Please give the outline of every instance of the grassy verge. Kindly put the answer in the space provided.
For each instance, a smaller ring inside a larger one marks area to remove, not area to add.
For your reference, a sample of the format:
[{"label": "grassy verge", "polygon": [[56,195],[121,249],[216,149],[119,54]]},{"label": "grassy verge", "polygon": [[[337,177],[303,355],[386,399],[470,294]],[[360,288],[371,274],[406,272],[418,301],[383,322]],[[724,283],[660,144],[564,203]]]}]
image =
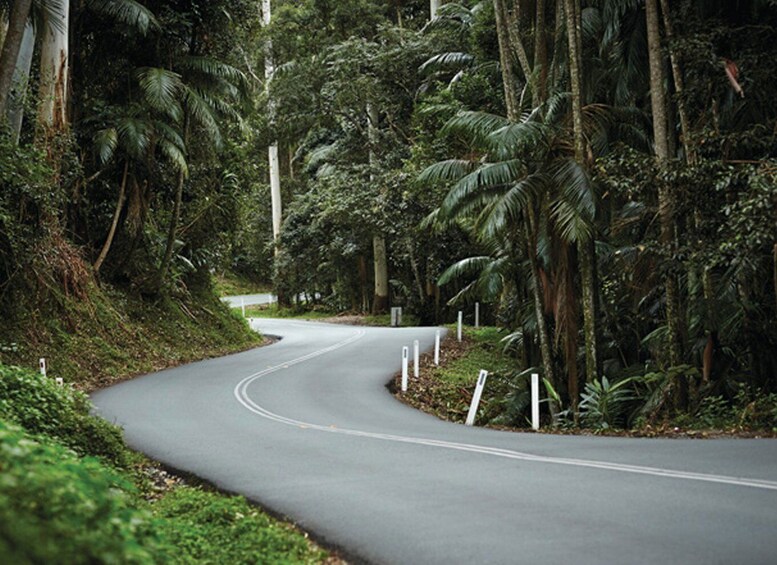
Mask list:
[{"label": "grassy verge", "polygon": [[400,400],[443,419],[461,423],[465,420],[481,368],[490,372],[482,399],[476,423],[481,424],[492,420],[504,411],[504,404],[512,398],[506,376],[514,369],[514,360],[503,353],[502,339],[505,335],[495,327],[464,328],[462,342],[457,341],[455,327],[451,326],[447,336],[441,346],[440,367],[433,366],[433,353],[424,354],[420,359],[420,379],[412,378],[408,391],[402,394],[399,374],[392,382],[391,389]]},{"label": "grassy verge", "polygon": [[219,301],[210,289],[195,290],[184,298],[160,298],[154,302],[106,287],[94,287],[85,301],[61,296],[58,304],[26,309],[0,322],[0,362],[29,367],[37,367],[39,357],[46,358],[52,373],[85,390],[102,387],[130,375],[149,372],[203,358],[213,357],[259,345],[263,338],[250,330],[244,319]]},{"label": "grassy verge", "polygon": [[214,275],[214,290],[218,296],[229,296],[268,293],[272,292],[270,284],[254,280],[244,276],[228,272],[224,273],[218,273]]},{"label": "grassy verge", "polygon": [[[528,430],[530,426],[530,394],[527,376],[521,374],[516,360],[503,352],[502,333],[492,326],[478,329],[465,328],[463,342],[457,343],[453,327],[443,344],[440,367],[434,367],[430,353],[421,357],[421,378],[412,378],[407,393],[401,393],[400,375],[396,375],[390,387],[398,399],[426,412],[447,420],[461,423],[465,421],[480,369],[489,371],[476,420],[476,425],[505,429]],[[586,387],[585,393],[589,398],[590,406],[581,405],[578,425],[569,413],[552,426],[548,413],[543,413],[543,432],[557,433],[699,438],[724,437],[777,437],[777,394],[766,394],[741,387],[733,399],[726,400],[721,396],[709,396],[701,402],[699,408],[692,412],[671,414],[658,422],[639,418],[628,419],[629,414],[638,415],[649,399],[644,391],[656,375],[647,375],[634,381],[639,387],[620,395],[612,383]],[[622,420],[613,422],[606,417],[616,413],[622,415]],[[541,399],[548,395],[541,387]]]},{"label": "grassy verge", "polygon": [[[370,315],[339,313],[319,307],[281,307],[275,303],[270,305],[254,305],[246,307],[246,316],[258,318],[275,318],[309,320],[314,320],[357,325],[380,326],[389,327],[391,322],[389,314],[377,315]],[[404,315],[402,325],[408,327],[418,325],[418,319],[411,315]]]},{"label": "grassy verge", "polygon": [[301,563],[338,562],[335,558],[307,540],[304,534],[269,517],[244,499],[181,484],[123,445],[119,429],[90,415],[87,397],[68,386],[56,386],[52,380],[30,371],[0,364],[0,563]]}]

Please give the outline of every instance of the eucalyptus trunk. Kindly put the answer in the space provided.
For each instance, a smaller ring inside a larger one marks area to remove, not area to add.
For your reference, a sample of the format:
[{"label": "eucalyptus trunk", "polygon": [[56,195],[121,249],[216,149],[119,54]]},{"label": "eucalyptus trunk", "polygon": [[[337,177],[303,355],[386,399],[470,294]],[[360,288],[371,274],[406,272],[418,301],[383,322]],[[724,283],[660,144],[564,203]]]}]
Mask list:
[{"label": "eucalyptus trunk", "polygon": [[[655,153],[660,167],[665,169],[669,157],[667,104],[665,94],[665,80],[659,23],[658,0],[646,0],[646,10],[648,49],[650,73],[650,91]],[[669,338],[668,349],[670,365],[679,365],[682,359],[682,351],[679,291],[675,274],[671,271],[665,275],[666,311],[666,318]],[[673,195],[666,182],[661,180],[658,185],[659,215],[661,242],[673,261],[675,247],[674,231],[675,227]],[[684,403],[684,399],[680,398],[680,404]]]},{"label": "eucalyptus trunk", "polygon": [[0,52],[0,116],[5,116],[14,74],[30,11],[32,0],[15,0],[12,5],[9,14],[8,28]]},{"label": "eucalyptus trunk", "polygon": [[430,20],[435,18],[439,9],[439,8],[442,3],[440,0],[430,0]]},{"label": "eucalyptus trunk", "polygon": [[35,38],[35,32],[32,23],[28,21],[26,26],[13,76],[10,94],[6,108],[6,114],[14,142],[18,144],[20,138],[24,112],[24,104],[26,97],[34,50]]},{"label": "eucalyptus trunk", "polygon": [[[275,244],[275,252],[278,253],[278,241],[280,234],[282,219],[282,208],[279,159],[278,154],[278,141],[274,141],[268,146],[268,155],[271,196],[272,225],[273,237]],[[275,70],[272,49],[272,41],[268,39],[265,45],[265,79],[268,89]],[[261,8],[263,27],[269,26],[271,21],[271,0],[262,0]],[[275,111],[273,102],[270,98],[269,105],[270,119],[274,117]]]},{"label": "eucalyptus trunk", "polygon": [[66,1],[50,4],[44,20],[40,60],[39,106],[38,121],[44,130],[44,134],[48,137],[63,131],[67,128],[67,116],[66,112],[69,74],[68,70],[69,58],[68,35],[69,31],[69,11],[70,3]]}]

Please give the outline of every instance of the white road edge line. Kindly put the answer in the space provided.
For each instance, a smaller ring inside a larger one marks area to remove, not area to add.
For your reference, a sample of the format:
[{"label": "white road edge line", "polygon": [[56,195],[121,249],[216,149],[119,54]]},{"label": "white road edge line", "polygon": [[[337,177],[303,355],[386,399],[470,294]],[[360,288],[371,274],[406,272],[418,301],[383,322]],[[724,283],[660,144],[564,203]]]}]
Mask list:
[{"label": "white road edge line", "polygon": [[499,448],[438,440],[337,428],[300,421],[275,414],[255,403],[248,395],[247,388],[255,381],[267,375],[332,352],[357,341],[365,335],[365,330],[358,330],[354,335],[333,345],[280,364],[270,367],[246,377],[235,386],[234,395],[238,402],[250,411],[266,419],[294,427],[365,438],[427,446],[476,453],[517,460],[581,467],[662,477],[715,483],[771,490],[777,490],[777,481],[754,479],[692,472],[591,460],[542,456]]}]

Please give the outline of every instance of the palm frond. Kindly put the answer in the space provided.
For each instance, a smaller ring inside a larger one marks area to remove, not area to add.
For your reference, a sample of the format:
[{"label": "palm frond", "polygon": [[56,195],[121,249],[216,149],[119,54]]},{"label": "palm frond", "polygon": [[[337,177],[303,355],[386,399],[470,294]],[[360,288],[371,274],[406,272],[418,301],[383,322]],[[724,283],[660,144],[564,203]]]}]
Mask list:
[{"label": "palm frond", "polygon": [[136,159],[141,159],[146,155],[151,143],[151,128],[146,120],[130,117],[123,117],[118,122],[116,128],[119,138],[119,142],[127,153],[132,157]]},{"label": "palm frond", "polygon": [[144,100],[154,109],[176,119],[180,119],[181,110],[178,98],[183,86],[180,75],[167,69],[156,67],[142,67],[135,70],[135,75],[142,92]]},{"label": "palm frond", "polygon": [[474,195],[488,188],[502,188],[521,177],[524,169],[521,161],[513,159],[494,163],[487,163],[481,166],[476,170],[464,176],[454,185],[446,196],[441,206],[441,214],[446,215],[453,215],[463,205],[468,203]]},{"label": "palm frond", "polygon": [[129,26],[144,35],[151,29],[159,29],[159,24],[152,11],[140,3],[134,0],[86,0],[86,6],[95,12],[106,15],[118,23]]},{"label": "palm frond", "polygon": [[459,70],[462,68],[471,66],[475,59],[472,55],[462,52],[446,52],[431,57],[424,62],[419,68],[419,73],[431,73],[443,70],[449,71],[452,70]]},{"label": "palm frond", "polygon": [[457,115],[452,118],[442,127],[442,134],[457,134],[466,137],[475,143],[478,143],[484,146],[488,145],[488,137],[496,131],[509,125],[510,123],[506,117],[485,112],[471,111],[460,111]]},{"label": "palm frond", "polygon": [[432,164],[422,171],[418,177],[418,182],[452,181],[461,179],[464,176],[472,172],[475,164],[468,160],[460,159],[451,159]]},{"label": "palm frond", "polygon": [[184,87],[184,98],[187,111],[195,123],[201,127],[206,131],[216,147],[221,147],[222,143],[222,139],[221,132],[212,107],[204,96],[194,88]]},{"label": "palm frond", "polygon": [[112,127],[100,130],[94,135],[93,142],[100,161],[103,164],[107,163],[113,156],[118,145],[119,135],[117,129]]},{"label": "palm frond", "polygon": [[475,256],[463,259],[455,263],[446,269],[440,276],[438,280],[438,285],[445,285],[452,281],[476,276],[494,259],[488,256]]}]

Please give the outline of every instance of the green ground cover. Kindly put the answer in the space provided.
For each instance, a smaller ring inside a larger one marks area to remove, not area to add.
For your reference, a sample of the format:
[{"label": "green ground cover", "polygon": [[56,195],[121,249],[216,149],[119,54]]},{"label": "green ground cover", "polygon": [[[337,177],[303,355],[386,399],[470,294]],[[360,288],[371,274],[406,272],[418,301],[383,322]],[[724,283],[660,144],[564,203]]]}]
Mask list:
[{"label": "green ground cover", "polygon": [[57,386],[52,379],[20,368],[0,364],[0,563],[314,563],[333,559],[327,553],[308,541],[305,535],[265,514],[241,498],[174,483],[160,493],[148,480],[151,463],[126,447],[117,428],[89,414],[90,404],[84,395],[68,386]]}]

